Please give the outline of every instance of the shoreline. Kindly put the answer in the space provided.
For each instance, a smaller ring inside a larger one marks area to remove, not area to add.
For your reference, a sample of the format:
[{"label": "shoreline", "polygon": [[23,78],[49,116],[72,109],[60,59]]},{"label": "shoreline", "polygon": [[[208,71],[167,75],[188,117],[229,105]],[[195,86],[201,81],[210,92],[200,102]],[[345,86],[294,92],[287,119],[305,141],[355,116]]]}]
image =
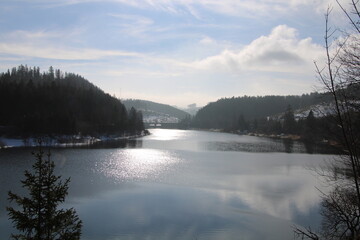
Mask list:
[{"label": "shoreline", "polygon": [[242,136],[250,136],[267,138],[276,139],[289,140],[303,142],[312,142],[316,144],[325,144],[330,146],[333,147],[339,148],[340,146],[338,142],[331,140],[326,139],[309,141],[310,140],[304,139],[301,135],[291,134],[265,134],[261,133],[245,132],[232,131],[228,131],[221,129],[192,129],[194,130],[207,131],[212,132],[227,133]]},{"label": "shoreline", "polygon": [[106,135],[98,137],[91,136],[89,135],[85,136],[77,135],[57,135],[53,136],[31,137],[27,138],[17,137],[13,137],[11,138],[0,136],[0,149],[19,148],[33,148],[39,146],[38,140],[40,139],[42,142],[42,146],[49,147],[61,148],[82,147],[92,146],[96,144],[109,142],[120,141],[135,139],[150,135],[149,130],[143,130],[140,134],[123,136],[110,135]]}]

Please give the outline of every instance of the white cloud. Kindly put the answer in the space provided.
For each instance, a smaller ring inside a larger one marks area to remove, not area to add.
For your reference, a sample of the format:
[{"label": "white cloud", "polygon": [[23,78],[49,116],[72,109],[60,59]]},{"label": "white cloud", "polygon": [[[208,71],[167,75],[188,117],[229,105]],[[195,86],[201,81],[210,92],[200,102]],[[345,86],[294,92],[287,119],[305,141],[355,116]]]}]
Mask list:
[{"label": "white cloud", "polygon": [[[143,9],[151,7],[156,10],[168,12],[174,14],[181,14],[185,12],[199,19],[202,19],[198,7],[206,8],[213,12],[236,16],[245,16],[249,17],[258,16],[275,16],[279,14],[287,14],[293,10],[297,10],[303,7],[308,7],[320,14],[324,13],[329,5],[333,6],[335,11],[340,11],[335,0],[220,0],[222,1],[216,0],[51,0],[15,0],[18,2],[27,2],[47,7],[56,7],[66,5],[82,4],[92,2],[110,2],[122,4]],[[345,8],[349,9],[348,0],[338,0]]]},{"label": "white cloud", "polygon": [[226,71],[230,70],[235,72],[252,70],[253,71],[288,72],[302,72],[309,69],[309,67],[313,68],[313,61],[321,58],[323,51],[322,47],[312,42],[311,38],[299,39],[296,30],[285,25],[279,25],[273,29],[271,33],[267,36],[262,36],[256,39],[249,44],[238,51],[230,50],[224,50],[221,54],[209,57],[193,63],[193,67],[206,70],[217,69],[221,69]]},{"label": "white cloud", "polygon": [[172,72],[156,71],[152,71],[144,70],[140,71],[135,69],[131,69],[127,70],[111,70],[103,72],[104,76],[119,77],[127,77],[132,78],[141,76],[142,77],[167,77],[165,78],[173,77],[177,77],[182,75],[181,73],[177,72]]},{"label": "white cloud", "polygon": [[62,44],[60,41],[53,41],[59,39],[65,40],[62,37],[69,38],[74,37],[77,33],[72,33],[75,31],[47,31],[43,30],[35,31],[23,31],[18,30],[2,35],[0,38],[0,54],[9,57],[18,56],[16,57],[38,58],[64,60],[94,60],[107,57],[141,57],[142,54],[135,52],[116,50],[104,50],[93,48],[84,48],[68,47],[69,43]]},{"label": "white cloud", "polygon": [[[279,16],[279,14],[288,14],[293,11],[299,10],[303,7],[309,7],[309,9],[313,9],[318,13],[323,14],[329,5],[337,5],[334,0],[254,0],[224,0],[220,1],[216,0],[159,0],[155,1],[151,0],[138,0],[134,1],[118,0],[113,0],[114,2],[118,2],[141,8],[150,7],[155,8],[153,9],[164,11],[175,14],[182,14],[185,10],[196,18],[201,19],[201,14],[199,14],[198,7],[204,8],[214,12],[228,15],[237,16],[255,17],[256,16]],[[343,5],[347,5],[344,0],[340,0]]]},{"label": "white cloud", "polygon": [[201,44],[207,45],[211,45],[217,42],[213,39],[207,36],[203,37],[199,42]]},{"label": "white cloud", "polygon": [[125,14],[113,14],[112,13],[108,14],[108,15],[115,18],[120,20],[119,21],[114,23],[119,26],[123,34],[140,37],[141,38],[145,38],[143,34],[144,33],[150,31],[152,26],[154,22],[152,19],[139,15]]},{"label": "white cloud", "polygon": [[[55,0],[51,1],[45,0],[17,0],[21,2],[28,2],[40,4],[49,7],[55,7],[63,5],[83,4],[89,2],[113,2],[128,5],[133,7],[145,9],[150,7],[156,10],[163,11],[173,14],[179,14],[188,13],[199,19],[202,18],[197,7],[205,8],[211,11],[223,14],[238,16],[240,15],[249,17],[258,16],[275,16],[281,13],[286,14],[292,10],[296,10],[304,6],[309,6],[315,10],[320,10],[319,12],[323,13],[323,12],[329,4],[337,4],[332,0],[221,0],[223,1],[215,0],[138,0],[62,0]],[[340,2],[345,2],[345,0],[341,0]]]},{"label": "white cloud", "polygon": [[6,34],[8,35],[4,36],[3,37],[3,38],[15,40],[18,39],[25,39],[28,41],[34,40],[54,38],[61,37],[62,35],[62,33],[58,32],[54,32],[42,30],[36,31],[31,31],[17,30]]},{"label": "white cloud", "polygon": [[134,24],[145,25],[149,25],[153,24],[153,20],[149,18],[138,15],[124,14],[107,14],[110,16],[124,20],[126,20],[131,23]]},{"label": "white cloud", "polygon": [[119,56],[124,57],[139,57],[142,55],[134,52],[118,51],[91,49],[63,48],[52,46],[39,46],[28,44],[24,44],[0,43],[0,54],[16,55],[21,56],[40,58],[52,59],[67,60],[93,60],[102,58],[107,57]]},{"label": "white cloud", "polygon": [[80,27],[75,26],[74,28],[63,30],[56,30],[58,31],[44,29],[36,30],[27,30],[29,31],[21,30],[16,30],[9,32],[3,33],[5,34],[0,35],[0,43],[4,43],[19,44],[19,45],[32,43],[33,45],[42,46],[47,46],[48,43],[55,42],[58,46],[62,43],[75,43],[79,41],[82,37],[80,36],[84,33],[85,29]]}]

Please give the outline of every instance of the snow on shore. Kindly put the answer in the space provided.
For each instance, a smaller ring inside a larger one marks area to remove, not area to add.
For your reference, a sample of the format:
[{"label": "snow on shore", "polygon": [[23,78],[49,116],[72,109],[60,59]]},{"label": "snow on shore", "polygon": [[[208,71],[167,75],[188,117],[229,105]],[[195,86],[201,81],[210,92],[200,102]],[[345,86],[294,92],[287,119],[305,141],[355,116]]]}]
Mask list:
[{"label": "snow on shore", "polygon": [[[148,132],[142,130],[141,134],[128,136],[102,136],[97,138],[90,136],[80,136],[76,135],[72,136],[60,136],[41,138],[42,144],[43,146],[60,147],[68,147],[85,146],[89,146],[98,142],[117,141],[142,137],[148,135]],[[0,137],[0,148],[27,147],[34,147],[39,145],[39,138],[12,138]]]}]

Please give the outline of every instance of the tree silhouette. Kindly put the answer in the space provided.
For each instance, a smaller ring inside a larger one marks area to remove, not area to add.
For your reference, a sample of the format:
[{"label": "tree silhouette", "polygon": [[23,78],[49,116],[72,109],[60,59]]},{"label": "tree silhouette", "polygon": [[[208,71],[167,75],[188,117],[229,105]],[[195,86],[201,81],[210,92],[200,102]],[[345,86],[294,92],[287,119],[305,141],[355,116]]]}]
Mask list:
[{"label": "tree silhouette", "polygon": [[69,178],[61,182],[61,176],[54,175],[55,163],[49,158],[51,157],[50,150],[46,155],[41,146],[41,142],[39,142],[39,151],[33,154],[37,161],[32,165],[33,172],[25,170],[25,180],[22,180],[23,187],[28,190],[28,195],[23,197],[9,191],[8,198],[11,202],[15,202],[20,208],[7,207],[8,214],[14,225],[20,233],[11,235],[12,239],[31,240],[73,240],[80,239],[82,222],[77,215],[75,210],[72,208],[64,210],[58,208],[58,204],[65,202],[65,197],[68,193]]},{"label": "tree silhouette", "polygon": [[291,134],[295,133],[296,129],[296,122],[294,117],[294,113],[292,108],[291,105],[288,105],[287,109],[284,115],[284,123],[283,127],[284,133]]},{"label": "tree silhouette", "polygon": [[360,117],[360,99],[359,95],[360,77],[360,10],[360,5],[359,1],[349,1],[350,10],[348,10],[337,0],[335,0],[351,24],[348,29],[343,29],[339,32],[342,34],[336,37],[337,31],[332,29],[329,24],[329,18],[332,8],[329,7],[325,17],[326,30],[324,40],[325,40],[326,62],[323,68],[315,63],[318,77],[324,87],[325,91],[329,92],[333,99],[333,109],[330,115],[335,121],[335,125],[334,137],[343,151],[342,155],[326,167],[333,170],[327,173],[323,171],[319,173],[324,176],[327,182],[333,189],[328,193],[322,193],[322,205],[321,214],[323,218],[321,232],[319,233],[313,232],[310,228],[305,230],[295,227],[295,234],[301,238],[318,239],[333,239],[356,240],[360,239],[360,133],[359,119]]}]

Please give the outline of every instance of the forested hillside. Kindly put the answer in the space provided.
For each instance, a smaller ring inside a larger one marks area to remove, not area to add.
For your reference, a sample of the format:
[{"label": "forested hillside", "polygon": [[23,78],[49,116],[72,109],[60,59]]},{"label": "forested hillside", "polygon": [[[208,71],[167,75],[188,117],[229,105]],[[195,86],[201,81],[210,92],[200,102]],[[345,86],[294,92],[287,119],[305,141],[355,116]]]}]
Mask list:
[{"label": "forested hillside", "polygon": [[134,109],[127,111],[126,107],[117,99],[105,93],[100,89],[79,75],[71,73],[63,73],[57,69],[49,68],[49,71],[41,73],[38,67],[20,66],[0,74],[0,124],[2,133],[11,134],[31,135],[36,134],[91,134],[95,135],[106,134],[135,133],[143,130],[142,114]]},{"label": "forested hillside", "polygon": [[250,122],[257,119],[267,118],[268,117],[285,112],[289,105],[294,109],[298,109],[328,101],[329,97],[325,95],[317,93],[313,93],[311,94],[305,94],[301,96],[274,96],[252,97],[247,96],[241,97],[224,98],[214,102],[210,103],[198,111],[193,120],[194,127],[203,128],[212,128],[227,129],[236,127],[240,121],[246,121]]},{"label": "forested hillside", "polygon": [[166,104],[157,103],[150,101],[135,99],[126,99],[128,100],[123,100],[124,105],[129,109],[132,107],[142,111],[144,118],[149,120],[152,119],[168,117],[169,118],[175,118],[178,120],[184,119],[190,115],[184,111],[171,106]]},{"label": "forested hillside", "polygon": [[322,114],[318,114],[329,106],[330,98],[329,94],[312,93],[299,96],[289,96],[237,97],[221,99],[215,102],[210,103],[203,108],[199,110],[195,117],[182,122],[182,124],[185,128],[192,127],[203,129],[217,129],[230,132],[262,134],[280,136],[284,134],[288,136],[299,137],[305,140],[318,141],[325,139],[331,139],[331,134],[337,133],[336,127],[335,123],[331,117],[327,117],[325,110]]}]

